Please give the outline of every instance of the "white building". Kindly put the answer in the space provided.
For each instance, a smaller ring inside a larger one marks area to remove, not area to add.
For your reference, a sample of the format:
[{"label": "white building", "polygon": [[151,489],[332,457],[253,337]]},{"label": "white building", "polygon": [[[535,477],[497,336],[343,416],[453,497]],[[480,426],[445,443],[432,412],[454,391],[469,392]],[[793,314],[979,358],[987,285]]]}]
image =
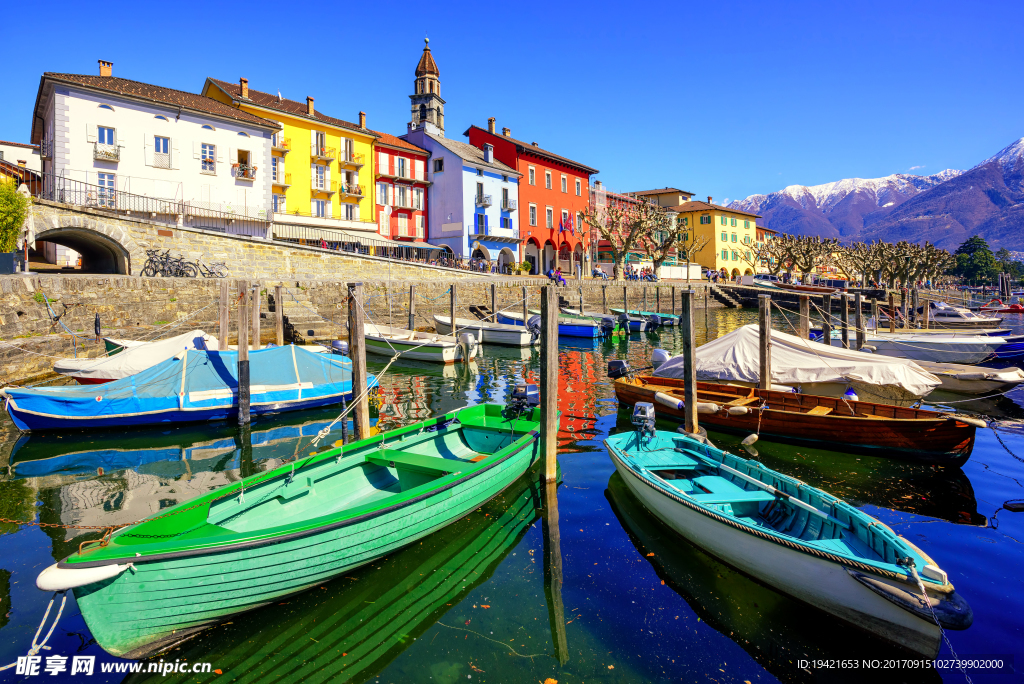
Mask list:
[{"label": "white building", "polygon": [[280,125],[204,96],[112,76],[112,63],[100,61],[100,75],[43,73],[35,105],[31,141],[39,147],[43,174],[87,183],[101,205],[114,190],[151,197],[189,202],[202,208],[260,218],[270,218],[271,194],[271,138]]},{"label": "white building", "polygon": [[0,161],[4,161],[21,166],[37,172],[41,170],[41,163],[39,150],[39,146],[30,144],[5,141],[0,140]]}]

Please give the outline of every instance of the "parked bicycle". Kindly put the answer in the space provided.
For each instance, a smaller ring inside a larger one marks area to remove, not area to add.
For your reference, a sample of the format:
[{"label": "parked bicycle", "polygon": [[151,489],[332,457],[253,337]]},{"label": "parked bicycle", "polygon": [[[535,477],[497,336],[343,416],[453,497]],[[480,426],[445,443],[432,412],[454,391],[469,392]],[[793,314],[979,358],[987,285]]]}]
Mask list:
[{"label": "parked bicycle", "polygon": [[207,278],[226,278],[229,272],[226,266],[226,262],[214,262],[208,265],[202,260],[202,253],[195,263],[200,275]]},{"label": "parked bicycle", "polygon": [[167,277],[198,277],[198,268],[196,264],[186,261],[181,255],[170,257],[170,249],[163,252],[155,250],[147,250],[148,259],[143,269],[143,275],[150,277],[160,276]]}]

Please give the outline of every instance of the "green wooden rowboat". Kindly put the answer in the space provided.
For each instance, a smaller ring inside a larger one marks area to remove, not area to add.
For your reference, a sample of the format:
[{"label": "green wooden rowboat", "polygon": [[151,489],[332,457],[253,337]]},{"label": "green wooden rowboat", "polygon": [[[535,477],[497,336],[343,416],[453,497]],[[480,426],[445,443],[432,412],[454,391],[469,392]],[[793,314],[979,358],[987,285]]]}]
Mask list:
[{"label": "green wooden rowboat", "polygon": [[505,419],[501,405],[478,405],[318,454],[214,491],[113,534],[105,546],[86,547],[40,573],[36,586],[47,591],[73,589],[80,609],[96,641],[109,653],[128,658],[143,658],[222,620],[304,590],[389,553],[450,524],[499,494],[538,458],[539,408],[529,409],[519,419]]}]

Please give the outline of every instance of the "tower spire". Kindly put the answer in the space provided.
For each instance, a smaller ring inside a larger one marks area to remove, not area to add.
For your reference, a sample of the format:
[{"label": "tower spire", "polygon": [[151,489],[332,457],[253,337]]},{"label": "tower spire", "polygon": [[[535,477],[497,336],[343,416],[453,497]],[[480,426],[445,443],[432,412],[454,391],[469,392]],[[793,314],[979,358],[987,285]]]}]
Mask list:
[{"label": "tower spire", "polygon": [[410,131],[422,128],[433,135],[444,136],[444,101],[440,96],[439,69],[432,55],[429,43],[429,37],[425,36],[423,50],[415,71],[414,94],[410,96],[412,103],[412,115],[409,127]]}]

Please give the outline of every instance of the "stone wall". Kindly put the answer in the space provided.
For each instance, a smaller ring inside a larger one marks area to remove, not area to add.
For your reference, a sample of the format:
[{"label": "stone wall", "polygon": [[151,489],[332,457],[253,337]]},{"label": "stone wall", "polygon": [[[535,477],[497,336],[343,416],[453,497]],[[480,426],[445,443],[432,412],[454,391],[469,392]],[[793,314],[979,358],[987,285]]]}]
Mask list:
[{"label": "stone wall", "polygon": [[[217,280],[117,276],[40,275],[0,277],[0,379],[10,384],[22,384],[50,373],[55,359],[73,356],[96,356],[103,353],[104,345],[93,337],[95,315],[99,313],[103,336],[130,339],[163,339],[195,328],[217,334],[221,281]],[[448,315],[450,306],[449,280],[436,279],[400,282],[363,278],[367,313],[372,321],[404,327],[407,323],[410,284],[415,286],[418,329],[433,328],[433,314]],[[275,341],[275,323],[271,297],[274,284],[285,286],[285,299],[293,298],[335,324],[338,336],[347,335],[347,286],[343,280],[261,280],[262,343]],[[499,308],[522,311],[522,288],[527,287],[530,308],[538,308],[542,278],[513,279],[469,278],[457,281],[458,317],[471,318],[470,305],[490,305],[490,284],[496,285]],[[609,307],[622,307],[623,285],[585,282],[582,286],[586,310],[600,311],[605,301]],[[662,310],[670,313],[672,284],[648,285],[627,285],[630,308],[642,307],[645,289],[649,310],[655,309],[656,292],[661,291]],[[559,288],[569,306],[578,307],[580,286]],[[237,281],[229,279],[229,298],[232,308],[237,300]],[[233,307],[230,316],[232,331],[238,314]],[[697,297],[698,307],[703,304],[702,288]],[[677,307],[682,288],[676,284]]]}]

